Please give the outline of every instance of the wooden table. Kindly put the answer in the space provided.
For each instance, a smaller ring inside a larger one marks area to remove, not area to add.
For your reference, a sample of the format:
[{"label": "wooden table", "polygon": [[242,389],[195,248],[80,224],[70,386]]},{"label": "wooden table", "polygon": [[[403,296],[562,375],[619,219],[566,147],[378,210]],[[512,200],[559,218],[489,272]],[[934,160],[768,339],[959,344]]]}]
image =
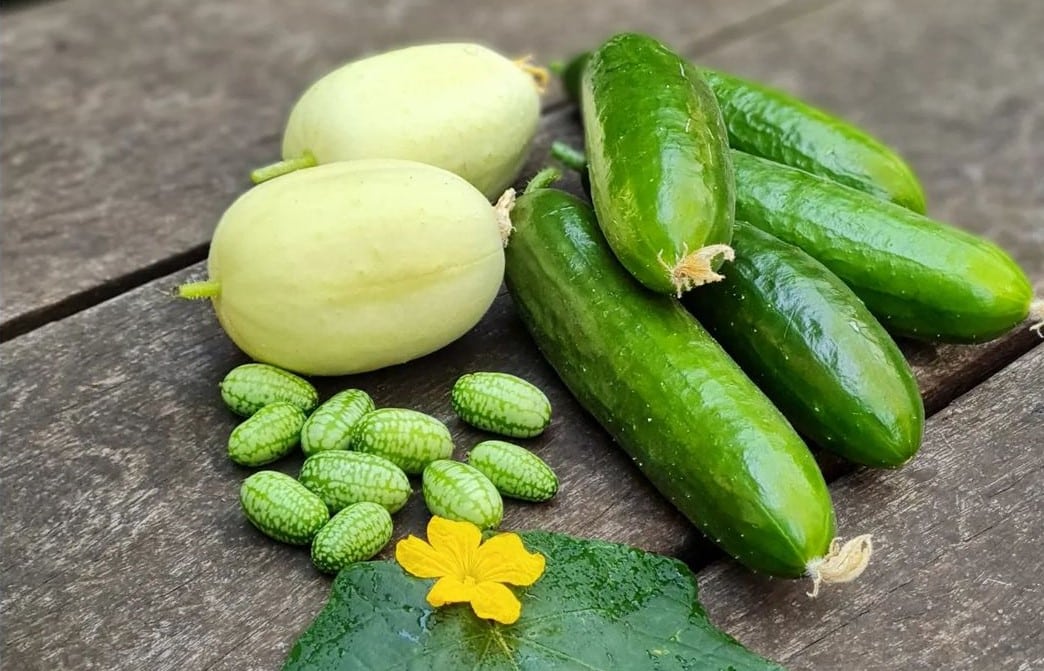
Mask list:
[{"label": "wooden table", "polygon": [[[479,39],[509,54],[535,53],[541,62],[567,56],[620,29],[647,30],[703,62],[782,86],[865,125],[906,154],[926,183],[932,213],[1003,244],[1044,288],[1044,6],[1037,0],[702,0],[523,2],[392,0],[384,2],[229,0],[222,2],[142,0],[12,2],[2,13],[2,325],[3,663],[14,669],[274,669],[323,604],[331,582],[313,571],[307,553],[261,538],[238,511],[237,490],[245,472],[227,462],[223,445],[235,420],[221,405],[215,384],[245,357],[230,344],[205,305],[171,300],[166,292],[179,281],[202,277],[208,239],[219,214],[245,188],[247,170],[277,156],[283,119],[294,97],[316,76],[360,54],[417,41]],[[1044,589],[1042,445],[1044,441],[1044,349],[1026,329],[975,347],[906,345],[931,414],[921,455],[902,471],[878,472],[825,461],[843,535],[873,532],[878,551],[859,582],[827,589],[815,602],[805,597],[806,583],[758,579],[720,556],[652,490],[608,437],[571,399],[523,331],[506,292],[476,329],[447,349],[412,364],[354,378],[323,381],[321,392],[359,385],[381,404],[415,407],[449,421],[461,452],[480,436],[452,418],[447,391],[458,374],[478,369],[515,371],[548,390],[557,414],[550,431],[531,445],[561,473],[562,493],[550,506],[509,505],[504,526],[558,530],[629,543],[684,558],[699,572],[704,600],[717,622],[747,645],[796,669],[1044,669]],[[550,140],[580,138],[576,113],[555,87],[547,94],[542,129],[523,179],[545,163]],[[426,516],[416,496],[397,521],[397,535],[419,530]],[[278,467],[293,473],[301,461],[289,458]]]}]

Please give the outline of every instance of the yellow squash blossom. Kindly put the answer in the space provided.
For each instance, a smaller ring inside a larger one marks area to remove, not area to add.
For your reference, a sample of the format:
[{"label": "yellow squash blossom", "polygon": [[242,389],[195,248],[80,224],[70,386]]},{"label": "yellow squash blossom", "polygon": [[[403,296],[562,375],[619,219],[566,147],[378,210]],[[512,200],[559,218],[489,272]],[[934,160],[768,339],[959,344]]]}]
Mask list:
[{"label": "yellow squash blossom", "polygon": [[511,533],[498,534],[483,543],[479,528],[467,522],[458,522],[435,516],[430,521],[427,528],[428,542],[411,535],[396,545],[396,560],[408,573],[421,578],[439,578],[427,595],[428,603],[436,607],[452,603],[468,602],[477,616],[506,624],[514,623],[520,615],[521,603],[506,585],[527,586],[532,584],[544,573],[545,559],[541,554],[527,552],[518,535]]}]

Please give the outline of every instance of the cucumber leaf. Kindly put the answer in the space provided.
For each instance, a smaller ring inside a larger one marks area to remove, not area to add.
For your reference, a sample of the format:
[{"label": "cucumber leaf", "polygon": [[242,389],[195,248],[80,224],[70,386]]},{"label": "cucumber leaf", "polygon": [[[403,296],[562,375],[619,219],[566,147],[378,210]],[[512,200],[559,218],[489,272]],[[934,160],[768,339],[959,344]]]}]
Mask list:
[{"label": "cucumber leaf", "polygon": [[546,555],[546,572],[532,587],[514,589],[522,604],[521,618],[511,626],[477,618],[466,603],[434,609],[424,599],[434,581],[413,578],[392,561],[360,562],[339,573],[327,606],[292,648],[283,671],[398,670],[529,670],[575,669],[588,670],[647,669],[651,670],[778,671],[782,668],[753,654],[711,624],[697,600],[697,579],[683,563],[627,546],[542,532],[521,532],[526,548]]}]

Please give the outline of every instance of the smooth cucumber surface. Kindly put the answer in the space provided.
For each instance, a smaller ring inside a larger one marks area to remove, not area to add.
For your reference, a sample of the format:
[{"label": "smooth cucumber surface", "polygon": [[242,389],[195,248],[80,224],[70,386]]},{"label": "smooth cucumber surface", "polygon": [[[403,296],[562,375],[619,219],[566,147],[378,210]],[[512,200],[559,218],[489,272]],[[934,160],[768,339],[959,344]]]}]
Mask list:
[{"label": "smooth cucumber surface", "polygon": [[1010,256],[992,242],[827,179],[734,150],[737,192],[736,216],[809,253],[847,283],[891,332],[917,339],[952,342],[981,342],[1008,332],[1027,317],[1033,290],[1027,277]]},{"label": "smooth cucumber surface", "polygon": [[512,214],[515,230],[507,251],[507,283],[524,322],[541,351],[582,406],[601,423],[663,495],[679,508],[702,532],[751,569],[781,576],[800,577],[810,560],[823,556],[834,533],[834,515],[826,485],[808,449],[776,408],[685,309],[675,299],[646,291],[620,266],[598,230],[593,211],[579,199],[558,190],[540,188],[520,197]]},{"label": "smooth cucumber surface", "polygon": [[[808,171],[901,205],[919,213],[925,213],[926,203],[923,187],[911,167],[892,149],[863,129],[780,90],[724,72],[698,67],[698,71],[715,95],[728,133],[729,143],[732,148]],[[581,79],[589,54],[584,53],[576,56],[562,68],[560,76],[567,91],[574,100],[579,101]]]},{"label": "smooth cucumber surface", "polygon": [[685,298],[686,306],[802,434],[827,450],[851,461],[874,467],[896,467],[908,461],[920,447],[924,423],[924,407],[912,372],[893,340],[855,294],[827,268],[796,247],[741,221],[737,220],[734,235],[736,258],[723,281]]},{"label": "smooth cucumber surface", "polygon": [[[583,117],[593,200],[603,232],[618,259],[645,287],[661,293],[675,294],[702,283],[678,277],[674,272],[680,261],[705,246],[730,243],[734,205],[733,176],[725,126],[713,94],[692,67],[660,43],[643,35],[624,34],[613,37],[592,53],[583,71],[581,90]],[[710,268],[716,268],[722,259],[716,258]]]}]

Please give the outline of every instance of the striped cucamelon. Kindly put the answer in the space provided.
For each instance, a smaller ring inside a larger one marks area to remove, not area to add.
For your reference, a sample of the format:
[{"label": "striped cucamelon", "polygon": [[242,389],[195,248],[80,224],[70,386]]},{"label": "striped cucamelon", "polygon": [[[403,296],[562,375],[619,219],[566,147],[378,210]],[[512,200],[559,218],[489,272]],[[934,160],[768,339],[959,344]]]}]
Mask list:
[{"label": "striped cucamelon", "polygon": [[451,401],[454,410],[463,421],[481,429],[511,437],[526,438],[538,435],[550,424],[551,412],[550,402],[541,390],[526,380],[510,374],[495,372],[478,372],[461,376],[454,385],[451,394]]},{"label": "striped cucamelon", "polygon": [[358,502],[371,502],[384,506],[392,514],[404,506],[412,490],[406,474],[397,466],[383,457],[372,454],[339,450],[319,452],[305,460],[298,478],[303,485],[322,499],[333,513]]},{"label": "striped cucamelon", "polygon": [[307,419],[301,433],[301,449],[307,457],[322,451],[331,450],[344,450],[348,448],[352,431],[359,420],[366,414],[374,410],[374,402],[366,392],[356,389],[348,389],[336,394],[317,408]]},{"label": "striped cucamelon", "polygon": [[434,515],[453,520],[470,522],[483,529],[495,528],[500,524],[503,514],[503,501],[494,484],[478,470],[464,463],[450,460],[438,460],[429,464],[423,471],[422,484],[425,502],[430,512]]},{"label": "striped cucamelon", "polygon": [[228,456],[234,462],[243,466],[254,467],[264,465],[275,461],[289,453],[298,443],[305,416],[301,409],[290,403],[281,401],[264,406],[233,429],[228,440]]},{"label": "striped cucamelon", "polygon": [[397,408],[382,408],[367,414],[359,422],[353,432],[350,449],[384,457],[409,474],[420,474],[429,463],[438,459],[445,459],[451,456],[453,448],[452,438],[445,424],[432,416],[413,410]]},{"label": "striped cucamelon", "polygon": [[550,467],[535,454],[518,445],[498,440],[489,440],[478,444],[469,452],[468,463],[487,477],[502,495],[521,500],[539,502],[552,498],[558,490],[558,479]]},{"label": "striped cucamelon", "polygon": [[286,543],[300,545],[308,544],[329,519],[329,513],[326,506],[319,497],[312,493],[292,477],[276,471],[260,471],[246,478],[241,487],[240,500],[245,516],[258,529],[273,539]]},{"label": "striped cucamelon", "polygon": [[393,528],[391,516],[383,506],[370,502],[359,502],[346,507],[329,520],[316,534],[311,547],[311,557],[314,564],[321,572],[335,573],[358,561],[362,561],[372,558],[391,540]]},{"label": "striped cucamelon", "polygon": [[294,404],[307,414],[314,409],[318,401],[318,395],[315,387],[302,378],[287,371],[267,364],[252,363],[239,366],[228,373],[219,385],[222,398],[231,411],[239,415],[250,416],[263,407],[277,401],[284,401]]}]

